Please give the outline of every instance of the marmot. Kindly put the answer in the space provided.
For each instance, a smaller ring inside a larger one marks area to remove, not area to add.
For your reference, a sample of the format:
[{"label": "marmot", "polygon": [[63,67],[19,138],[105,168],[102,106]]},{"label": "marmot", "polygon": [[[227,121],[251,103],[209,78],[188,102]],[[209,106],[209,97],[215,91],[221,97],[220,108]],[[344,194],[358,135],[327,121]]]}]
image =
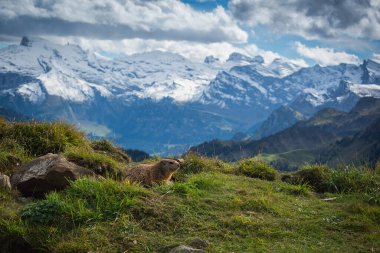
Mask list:
[{"label": "marmot", "polygon": [[164,159],[155,164],[141,164],[127,169],[126,174],[126,180],[133,182],[138,182],[145,186],[151,186],[157,183],[168,183],[170,180],[174,172],[178,170],[180,166],[179,162],[173,159]]}]

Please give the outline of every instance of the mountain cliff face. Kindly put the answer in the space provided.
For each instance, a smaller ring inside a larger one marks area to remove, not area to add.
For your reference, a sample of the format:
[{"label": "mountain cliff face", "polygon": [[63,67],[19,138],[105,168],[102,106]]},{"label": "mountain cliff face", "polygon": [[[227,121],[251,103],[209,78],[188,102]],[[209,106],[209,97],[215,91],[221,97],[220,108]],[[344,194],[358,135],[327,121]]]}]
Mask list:
[{"label": "mountain cliff face", "polygon": [[[308,120],[299,122],[293,126],[278,133],[259,140],[231,141],[220,141],[216,140],[193,147],[190,151],[209,156],[216,156],[224,160],[233,161],[248,157],[253,157],[262,154],[280,154],[298,151],[313,153],[314,161],[336,162],[335,157],[344,159],[344,162],[357,162],[354,156],[350,157],[354,152],[343,152],[342,150],[350,149],[361,154],[362,160],[369,161],[364,155],[370,156],[370,162],[374,162],[377,158],[375,150],[378,150],[378,130],[376,127],[380,118],[380,99],[370,98],[362,98],[351,111],[347,112],[338,111],[334,109],[324,109]],[[329,155],[330,151],[325,150],[333,150],[337,154],[346,154],[343,156]],[[302,157],[300,157],[299,164],[302,164]],[[368,136],[372,136],[373,139],[369,141]],[[376,145],[376,149],[372,149]]]},{"label": "mountain cliff face", "polygon": [[353,136],[349,136],[344,138],[337,142],[332,144],[323,151],[321,153],[321,162],[327,162],[334,165],[348,161],[352,161],[359,164],[370,164],[372,165],[376,163],[380,157],[380,118],[379,118],[363,130],[359,131]]},{"label": "mountain cliff face", "polygon": [[292,126],[296,123],[302,120],[305,120],[306,118],[304,115],[288,106],[282,106],[272,112],[267,119],[261,124],[260,128],[253,132],[252,137],[254,139],[260,139],[272,135]]},{"label": "mountain cliff face", "polygon": [[[31,117],[50,120],[63,119],[74,123],[91,135],[112,138],[126,148],[136,148],[158,153],[179,153],[185,151],[188,147],[209,139],[227,139],[239,132],[247,132],[252,126],[264,121],[275,111],[284,106],[301,113],[304,117],[309,117],[326,105],[348,111],[361,96],[379,96],[379,64],[368,60],[359,66],[343,64],[337,66],[302,68],[283,59],[277,59],[267,64],[260,55],[253,58],[234,52],[225,63],[213,57],[207,57],[204,63],[196,63],[177,54],[156,51],[117,58],[109,59],[74,45],[57,45],[44,40],[24,37],[20,44],[0,49],[0,106],[11,109]],[[275,133],[295,121],[291,113],[282,120],[282,127],[264,131],[264,135]]]}]

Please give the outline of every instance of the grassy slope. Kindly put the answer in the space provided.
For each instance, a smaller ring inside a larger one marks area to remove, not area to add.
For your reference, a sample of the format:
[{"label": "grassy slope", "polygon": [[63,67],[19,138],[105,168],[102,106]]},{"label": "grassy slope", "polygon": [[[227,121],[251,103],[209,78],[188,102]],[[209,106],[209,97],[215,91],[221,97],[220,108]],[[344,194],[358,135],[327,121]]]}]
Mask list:
[{"label": "grassy slope", "polygon": [[[295,186],[277,181],[271,182],[240,176],[215,172],[202,173],[190,175],[185,183],[177,182],[170,186],[159,186],[146,190],[136,186],[137,190],[146,193],[137,204],[120,212],[114,217],[77,221],[73,219],[56,219],[49,225],[35,224],[21,221],[18,214],[23,205],[4,192],[0,192],[0,235],[8,233],[20,234],[35,246],[50,252],[84,252],[88,251],[109,252],[167,252],[172,247],[196,237],[207,240],[211,243],[206,252],[354,252],[380,251],[380,206],[368,205],[365,194],[333,195],[319,196],[313,193],[309,193],[301,186]],[[106,187],[107,181],[98,183],[85,179],[74,184],[83,184],[87,187]],[[86,211],[74,211],[73,215],[88,213],[94,210],[90,208]],[[336,196],[336,201],[324,201],[320,198]],[[62,201],[72,193],[60,193]],[[75,198],[69,200],[75,203]]]},{"label": "grassy slope", "polygon": [[311,164],[315,162],[318,151],[310,150],[304,150],[300,149],[302,150],[292,150],[292,151],[275,154],[265,154],[263,153],[256,156],[255,157],[257,160],[272,164],[279,164],[284,163],[290,169],[294,170],[299,167],[300,167],[305,164]]},{"label": "grassy slope", "polygon": [[[96,181],[89,179],[78,180],[63,192],[49,194],[46,199],[25,204],[16,193],[0,189],[0,250],[12,240],[23,238],[40,252],[167,252],[171,248],[197,237],[210,242],[207,252],[334,252],[340,251],[353,252],[380,251],[380,214],[379,179],[371,172],[360,179],[360,172],[348,173],[346,177],[337,177],[334,181],[344,192],[354,186],[352,193],[316,195],[303,185],[291,185],[278,180],[270,182],[239,175],[239,164],[229,164],[213,159],[206,159],[189,156],[181,170],[175,174],[176,182],[169,186],[158,186],[148,189],[112,180]],[[12,173],[14,161],[23,163],[37,156],[50,152],[61,153],[71,160],[91,169],[103,167],[109,177],[116,178],[126,165],[125,154],[108,142],[91,142],[69,125],[58,123],[5,123],[0,121],[0,172]],[[369,182],[375,182],[375,195],[364,193]],[[334,196],[338,198],[328,203],[320,199]],[[370,197],[376,201],[368,201]]]}]

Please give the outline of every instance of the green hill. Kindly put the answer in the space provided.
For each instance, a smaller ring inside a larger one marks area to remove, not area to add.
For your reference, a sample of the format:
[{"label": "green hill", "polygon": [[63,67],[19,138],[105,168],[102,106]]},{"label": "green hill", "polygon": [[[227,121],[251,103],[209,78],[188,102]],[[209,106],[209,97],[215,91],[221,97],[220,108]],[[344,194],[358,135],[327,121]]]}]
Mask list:
[{"label": "green hill", "polygon": [[158,185],[148,188],[118,180],[129,160],[124,151],[106,140],[91,142],[71,126],[64,123],[44,123],[35,122],[11,123],[2,121],[0,125],[0,169],[9,175],[18,169],[13,160],[23,163],[48,152],[61,153],[72,161],[95,171],[101,165],[109,172],[104,180],[81,178],[62,191],[49,193],[43,200],[22,198],[16,190],[0,189],[0,252],[167,252],[176,246],[186,244],[201,248],[206,252],[376,252],[380,250],[380,177],[373,169],[353,167],[333,170],[322,165],[308,166],[293,174],[281,174],[269,165],[253,160],[243,160],[236,163],[227,163],[217,160],[188,155],[170,185]]}]

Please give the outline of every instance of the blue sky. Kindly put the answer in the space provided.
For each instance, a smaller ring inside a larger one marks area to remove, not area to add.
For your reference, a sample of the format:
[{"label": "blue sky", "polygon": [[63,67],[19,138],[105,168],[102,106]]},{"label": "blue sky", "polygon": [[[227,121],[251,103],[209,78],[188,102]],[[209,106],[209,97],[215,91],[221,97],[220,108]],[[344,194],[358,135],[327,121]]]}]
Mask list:
[{"label": "blue sky", "polygon": [[315,64],[328,65],[338,64],[342,62],[359,64],[363,59],[380,59],[380,2],[376,0],[320,0],[316,1],[296,0],[289,1],[265,0],[160,0],[153,1],[143,0],[111,0],[107,1],[95,0],[91,1],[49,0],[2,0],[0,4],[0,47],[18,43],[22,35],[41,37],[59,44],[74,43],[87,49],[94,50],[109,56],[159,50],[174,52],[200,62],[206,55],[214,55],[225,60],[231,52],[237,51],[251,56],[262,55],[267,62],[279,57],[283,57],[301,65],[311,65]]}]

